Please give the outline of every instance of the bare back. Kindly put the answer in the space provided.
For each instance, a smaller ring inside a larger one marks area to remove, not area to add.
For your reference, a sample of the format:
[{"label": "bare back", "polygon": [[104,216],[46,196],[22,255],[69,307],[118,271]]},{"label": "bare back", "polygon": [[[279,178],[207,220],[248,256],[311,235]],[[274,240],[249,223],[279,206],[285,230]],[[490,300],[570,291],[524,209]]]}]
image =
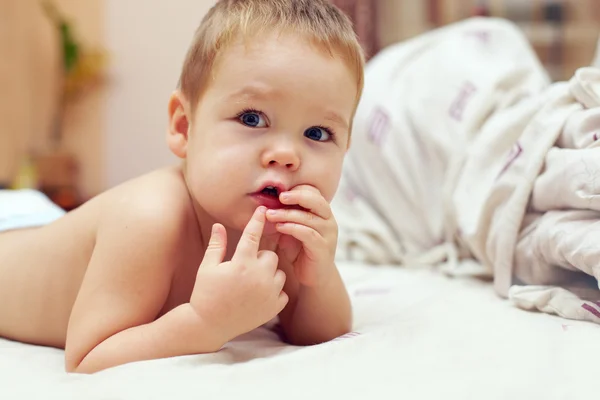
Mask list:
[{"label": "bare back", "polygon": [[[157,171],[125,183],[100,195],[51,224],[38,228],[9,231],[0,234],[0,336],[28,343],[64,348],[70,316],[94,250],[99,227],[108,214],[129,207],[169,209],[168,213],[157,210],[156,217],[164,220],[163,225],[177,224],[176,228],[187,240],[178,242],[177,256],[171,260],[175,265],[163,266],[174,271],[170,289],[161,314],[188,300],[193,287],[196,270],[202,259],[204,246],[201,242],[197,220],[182,175],[178,169],[171,168]],[[167,239],[164,243],[174,243]]]}]

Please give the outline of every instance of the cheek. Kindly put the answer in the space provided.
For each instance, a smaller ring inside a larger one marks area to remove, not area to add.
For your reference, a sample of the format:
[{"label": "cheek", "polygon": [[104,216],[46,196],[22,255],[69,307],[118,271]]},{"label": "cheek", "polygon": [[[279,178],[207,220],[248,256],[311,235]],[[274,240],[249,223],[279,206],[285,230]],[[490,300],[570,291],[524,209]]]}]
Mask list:
[{"label": "cheek", "polygon": [[245,188],[249,181],[250,163],[248,149],[243,146],[221,146],[213,144],[204,148],[198,147],[194,153],[188,157],[188,162],[186,168],[190,184],[198,191],[199,195],[203,192],[208,193],[227,193],[228,189],[239,187]]},{"label": "cheek", "polygon": [[340,177],[340,173],[330,173],[332,174],[328,174],[329,178],[328,186],[324,193],[323,194],[325,198],[328,202],[331,202],[338,188],[339,184]]},{"label": "cheek", "polygon": [[334,163],[329,163],[326,167],[320,168],[320,170],[316,176],[315,180],[316,186],[320,191],[323,197],[330,203],[333,198],[339,185],[339,181],[341,176],[342,166],[341,162],[336,162]]},{"label": "cheek", "polygon": [[[191,152],[188,152],[188,158],[193,159],[195,163],[209,169],[214,168],[227,168],[233,165],[240,164],[248,161],[249,149],[245,141],[239,139],[235,132],[228,131],[222,128],[217,125],[212,131],[221,133],[219,135],[209,132],[203,132],[201,137],[190,141],[190,148]],[[211,170],[210,173],[219,173],[221,170]]]}]

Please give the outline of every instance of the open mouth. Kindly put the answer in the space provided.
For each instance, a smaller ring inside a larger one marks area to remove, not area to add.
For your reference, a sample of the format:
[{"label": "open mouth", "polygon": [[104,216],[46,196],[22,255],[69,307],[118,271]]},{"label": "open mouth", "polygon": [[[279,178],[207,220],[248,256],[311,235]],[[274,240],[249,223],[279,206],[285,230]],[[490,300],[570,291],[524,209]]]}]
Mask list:
[{"label": "open mouth", "polygon": [[270,209],[277,209],[282,208],[285,206],[280,202],[279,197],[284,190],[283,186],[268,185],[253,194],[254,199],[260,204]]},{"label": "open mouth", "polygon": [[273,198],[278,198],[280,193],[280,190],[276,187],[272,186],[268,186],[264,188],[260,193],[265,195],[275,197]]},{"label": "open mouth", "polygon": [[252,198],[253,198],[255,202],[270,209],[279,209],[287,207],[281,202],[279,198],[282,193],[286,192],[286,185],[277,181],[266,181],[261,184],[264,186],[259,186],[256,192],[250,194]]}]

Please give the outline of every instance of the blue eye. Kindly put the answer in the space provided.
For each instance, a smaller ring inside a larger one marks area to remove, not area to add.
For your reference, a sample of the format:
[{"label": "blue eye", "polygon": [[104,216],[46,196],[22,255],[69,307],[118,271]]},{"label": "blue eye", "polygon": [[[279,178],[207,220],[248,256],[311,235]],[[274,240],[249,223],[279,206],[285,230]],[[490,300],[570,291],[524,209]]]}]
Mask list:
[{"label": "blue eye", "polygon": [[331,134],[328,129],[320,127],[311,127],[304,132],[304,136],[312,140],[319,141],[326,141],[330,140],[332,135]]},{"label": "blue eye", "polygon": [[255,111],[245,111],[238,116],[239,119],[244,125],[255,128],[265,127],[266,123],[260,113]]}]

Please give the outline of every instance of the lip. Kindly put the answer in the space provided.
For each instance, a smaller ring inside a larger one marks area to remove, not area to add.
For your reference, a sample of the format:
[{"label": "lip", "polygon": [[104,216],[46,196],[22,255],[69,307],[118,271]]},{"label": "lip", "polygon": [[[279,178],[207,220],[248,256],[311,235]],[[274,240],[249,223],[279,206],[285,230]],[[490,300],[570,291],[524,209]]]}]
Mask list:
[{"label": "lip", "polygon": [[272,180],[270,181],[264,181],[255,193],[259,193],[267,187],[270,186],[275,188],[278,190],[278,194],[280,194],[283,192],[287,191],[288,189],[285,184],[281,183],[283,182],[277,181]]},{"label": "lip", "polygon": [[268,209],[278,209],[286,207],[279,201],[279,199],[273,196],[268,195],[258,192],[250,195],[259,205],[265,206]]},{"label": "lip", "polygon": [[269,181],[264,181],[258,189],[258,190],[250,194],[250,195],[258,204],[266,207],[269,209],[278,209],[286,207],[280,202],[278,197],[267,195],[261,192],[267,187],[270,186],[277,189],[279,195],[280,194],[288,190],[285,184],[279,181],[271,180],[267,180]]}]

